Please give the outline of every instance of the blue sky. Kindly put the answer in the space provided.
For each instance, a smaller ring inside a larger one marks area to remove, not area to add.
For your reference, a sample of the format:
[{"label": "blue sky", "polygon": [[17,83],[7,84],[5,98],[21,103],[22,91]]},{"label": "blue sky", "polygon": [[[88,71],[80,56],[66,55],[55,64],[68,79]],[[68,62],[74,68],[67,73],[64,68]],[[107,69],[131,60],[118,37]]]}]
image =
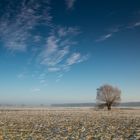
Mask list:
[{"label": "blue sky", "polygon": [[113,1],[109,0],[105,1],[93,0],[34,0],[0,0],[0,81],[0,103],[25,104],[42,104],[74,102],[95,102],[96,94],[96,89],[103,84],[110,84],[119,87],[122,91],[122,101],[140,101],[140,51],[140,4],[139,0],[128,0],[120,1],[122,0]]}]

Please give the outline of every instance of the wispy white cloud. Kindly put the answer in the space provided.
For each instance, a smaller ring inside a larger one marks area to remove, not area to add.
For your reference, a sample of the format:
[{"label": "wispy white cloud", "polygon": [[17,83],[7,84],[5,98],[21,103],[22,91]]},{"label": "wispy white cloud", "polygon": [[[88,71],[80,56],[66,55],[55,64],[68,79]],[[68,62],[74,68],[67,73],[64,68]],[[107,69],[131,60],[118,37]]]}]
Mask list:
[{"label": "wispy white cloud", "polygon": [[25,74],[21,73],[17,75],[17,78],[22,79],[24,79],[26,77]]},{"label": "wispy white cloud", "polygon": [[40,86],[47,86],[48,84],[47,80],[42,79],[42,81],[41,79],[39,83],[42,85]]},{"label": "wispy white cloud", "polygon": [[34,36],[34,41],[36,42],[40,42],[42,38],[41,36],[37,35]]},{"label": "wispy white cloud", "polygon": [[30,90],[31,92],[35,93],[40,91],[42,89],[38,88],[34,88]]},{"label": "wispy white cloud", "polygon": [[[75,53],[75,50],[73,46],[79,44],[77,43],[79,42],[75,41],[75,37],[81,33],[80,29],[76,27],[72,27],[60,26],[54,25],[52,21],[52,17],[50,13],[50,6],[48,2],[50,0],[41,0],[43,1],[32,0],[28,2],[26,0],[22,0],[21,3],[16,6],[9,4],[8,5],[7,9],[8,9],[4,15],[0,17],[0,39],[4,45],[4,47],[11,51],[17,52],[18,51],[24,51],[28,50],[32,51],[32,56],[28,59],[30,59],[29,64],[32,64],[32,61],[37,60],[35,59],[39,60],[39,67],[42,66],[46,68],[48,72],[55,72],[66,71],[70,70],[71,66],[78,63],[85,61],[87,58],[79,52]],[[46,26],[51,32],[47,31],[46,36],[42,35],[39,31],[38,28],[43,25],[46,29]],[[66,0],[67,8],[70,9],[73,7],[76,0]],[[37,79],[42,83],[44,79],[45,81],[45,76],[40,76],[36,74],[31,74],[34,79],[37,75]],[[38,44],[42,47],[33,47],[27,44],[33,44]],[[25,75],[20,74],[16,77],[21,78],[25,77],[23,76]],[[44,44],[45,40],[47,42]],[[37,33],[35,32],[38,31]]]},{"label": "wispy white cloud", "polygon": [[62,72],[61,74],[60,72],[57,77],[56,82],[62,81],[61,80],[63,76]]},{"label": "wispy white cloud", "polygon": [[51,67],[56,65],[58,64],[63,60],[64,56],[68,54],[69,52],[69,48],[70,47],[66,46],[62,48],[59,48],[62,46],[59,46],[59,42],[60,42],[59,38],[58,38],[53,35],[49,37],[48,37],[46,46],[45,47],[41,54],[42,59],[41,64],[43,64]]},{"label": "wispy white cloud", "polygon": [[89,57],[88,55],[83,56],[82,57],[80,53],[73,53],[67,60],[67,64],[68,66],[78,63],[80,63],[87,60]]},{"label": "wispy white cloud", "polygon": [[56,82],[58,82],[62,79],[58,78],[57,77]]},{"label": "wispy white cloud", "polygon": [[132,29],[140,26],[140,21],[136,22],[127,26],[127,28],[128,28]]},{"label": "wispy white cloud", "polygon": [[50,72],[57,72],[61,70],[59,67],[49,67],[48,70]]},{"label": "wispy white cloud", "polygon": [[126,30],[130,29],[128,30],[133,29],[139,27],[140,27],[140,21],[136,21],[138,22],[128,23],[130,24],[125,24],[110,28],[107,30],[109,32],[107,34],[100,36],[97,40],[96,38],[96,42],[101,42],[106,40],[110,38],[115,34],[122,31]]},{"label": "wispy white cloud", "polygon": [[112,33],[111,33],[104,35],[97,39],[96,41],[99,42],[104,41],[112,37]]},{"label": "wispy white cloud", "polygon": [[77,0],[65,0],[67,8],[68,9],[72,9],[73,8],[74,4],[76,1]]},{"label": "wispy white cloud", "polygon": [[68,27],[59,27],[58,29],[58,33],[59,37],[64,37],[68,35],[77,35],[81,33],[79,29],[78,28]]},{"label": "wispy white cloud", "polygon": [[46,80],[42,79],[44,80],[40,80],[41,85],[42,84],[46,83]]},{"label": "wispy white cloud", "polygon": [[39,75],[38,79],[44,80],[46,77],[46,73],[43,73]]},{"label": "wispy white cloud", "polygon": [[63,74],[61,73],[56,77],[61,78],[63,77]]},{"label": "wispy white cloud", "polygon": [[140,26],[140,22],[137,22],[133,25],[136,27]]},{"label": "wispy white cloud", "polygon": [[41,65],[45,65],[50,73],[51,72],[65,71],[69,70],[71,65],[82,62],[88,59],[86,58],[79,53],[81,52],[77,53],[73,53],[75,52],[70,48],[78,42],[74,41],[74,36],[77,36],[80,32],[78,28],[68,27],[59,27],[54,31],[53,31],[49,37],[48,37],[46,41],[46,45],[41,52],[39,56],[40,62]]},{"label": "wispy white cloud", "polygon": [[73,53],[67,60],[67,64],[70,65],[77,63],[80,59],[81,57],[80,53]]},{"label": "wispy white cloud", "polygon": [[124,26],[125,25],[115,25],[115,26],[108,28],[107,31],[108,33],[100,36],[100,37],[97,38],[99,39],[96,39],[96,42],[100,42],[105,41],[110,38],[115,34],[123,30]]},{"label": "wispy white cloud", "polygon": [[[28,45],[27,46],[29,39],[31,42],[31,38],[33,38],[34,34],[33,36],[32,31],[41,23],[47,25],[45,26],[50,26],[51,21],[52,17],[51,17],[48,9],[50,9],[46,1],[46,8],[43,8],[41,3],[33,1],[29,1],[28,3],[25,3],[25,1],[21,1],[21,4],[15,5],[14,4],[14,9],[11,5],[11,3],[7,4],[7,10],[0,19],[0,33],[1,31],[0,37],[5,47],[12,51],[24,51],[26,50]],[[43,9],[40,14],[38,11],[38,10],[42,8]],[[39,39],[35,38],[36,39],[35,41]],[[11,17],[12,15],[12,19]]]},{"label": "wispy white cloud", "polygon": [[108,31],[111,35],[112,34],[116,33],[120,31],[124,28],[124,25],[118,25],[114,26],[108,29]]}]

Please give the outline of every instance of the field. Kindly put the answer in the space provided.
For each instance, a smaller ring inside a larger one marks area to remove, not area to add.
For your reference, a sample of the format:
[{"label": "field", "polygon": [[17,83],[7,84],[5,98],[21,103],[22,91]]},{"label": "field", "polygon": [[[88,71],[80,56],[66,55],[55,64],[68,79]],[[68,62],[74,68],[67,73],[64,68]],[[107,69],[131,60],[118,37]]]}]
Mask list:
[{"label": "field", "polygon": [[140,110],[117,109],[110,111],[96,110],[89,108],[85,108],[69,109],[65,108],[57,109],[56,108],[50,109],[43,108],[37,109],[25,108],[16,109],[6,109],[0,110],[0,140],[140,140]]}]

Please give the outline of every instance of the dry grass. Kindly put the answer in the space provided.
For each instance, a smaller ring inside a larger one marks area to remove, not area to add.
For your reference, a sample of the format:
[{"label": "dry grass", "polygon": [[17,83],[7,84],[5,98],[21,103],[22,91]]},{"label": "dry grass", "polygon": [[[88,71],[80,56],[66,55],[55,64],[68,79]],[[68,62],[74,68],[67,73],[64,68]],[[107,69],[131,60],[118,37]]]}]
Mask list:
[{"label": "dry grass", "polygon": [[112,140],[140,140],[140,110],[118,110],[120,109],[109,111],[97,111],[89,108],[83,109],[82,108],[76,109],[42,109],[28,109],[6,110],[0,110],[0,140]]}]

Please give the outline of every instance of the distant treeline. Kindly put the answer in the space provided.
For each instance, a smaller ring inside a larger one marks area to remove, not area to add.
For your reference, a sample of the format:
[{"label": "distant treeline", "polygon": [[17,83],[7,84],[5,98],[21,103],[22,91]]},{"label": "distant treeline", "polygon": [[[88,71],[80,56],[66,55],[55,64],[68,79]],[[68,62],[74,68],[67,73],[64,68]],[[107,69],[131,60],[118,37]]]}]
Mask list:
[{"label": "distant treeline", "polygon": [[[98,105],[95,103],[65,103],[61,104],[55,104],[47,105],[43,104],[37,105],[29,105],[23,104],[19,105],[9,104],[0,104],[0,107],[12,107],[10,108],[15,107],[24,107],[22,108],[26,107],[24,108],[29,107],[95,107]],[[122,107],[140,107],[140,102],[123,102],[122,104],[121,102],[119,106]]]},{"label": "distant treeline", "polygon": [[93,105],[93,107],[97,105],[94,103],[66,103],[64,104],[53,104],[50,106],[55,107],[92,107]]},{"label": "distant treeline", "polygon": [[[96,107],[96,103],[66,103],[62,104],[53,104],[50,106],[55,107]],[[140,102],[123,102],[125,103],[120,103],[119,107],[120,106],[121,107],[140,107]]]}]

